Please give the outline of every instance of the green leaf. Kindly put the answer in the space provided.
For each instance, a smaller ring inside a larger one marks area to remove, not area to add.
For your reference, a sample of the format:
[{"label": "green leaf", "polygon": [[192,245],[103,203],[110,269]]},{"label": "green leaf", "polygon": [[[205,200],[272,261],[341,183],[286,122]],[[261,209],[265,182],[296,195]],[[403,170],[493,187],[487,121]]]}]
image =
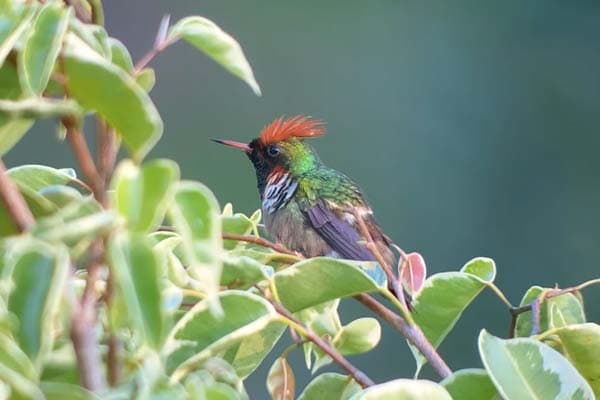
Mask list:
[{"label": "green leaf", "polygon": [[139,72],[136,76],[136,81],[140,87],[144,89],[146,92],[150,92],[154,86],[156,80],[155,73],[154,69],[150,68],[145,68]]},{"label": "green leaf", "polygon": [[39,191],[50,186],[61,185],[72,185],[81,189],[81,190],[89,193],[81,181],[77,180],[73,170],[69,169],[57,169],[41,165],[32,165],[22,165],[8,170],[9,176],[21,187],[26,187],[34,191]]},{"label": "green leaf", "polygon": [[9,258],[9,263],[11,263],[13,287],[8,300],[8,310],[19,319],[19,324],[13,333],[21,348],[39,368],[46,353],[51,347],[53,339],[53,319],[58,310],[59,300],[62,295],[69,267],[69,261],[68,254],[64,248],[58,246],[52,247],[42,242],[29,239],[19,244]]},{"label": "green leaf", "polygon": [[[572,324],[578,324],[586,322],[582,301],[578,297],[571,293],[567,293],[544,300],[541,305],[539,327],[541,333],[551,328],[560,327]],[[526,312],[519,315],[517,318],[515,330],[515,336],[520,337],[526,337],[531,335],[532,327],[532,316],[531,312]],[[527,290],[520,304],[522,306],[530,304],[542,295],[543,293],[552,289],[533,286]]]},{"label": "green leaf", "polygon": [[64,66],[67,77],[67,83],[70,94],[85,108],[96,110],[120,135],[125,145],[136,160],[143,158],[159,139],[163,129],[163,124],[159,114],[151,100],[141,87],[135,82],[134,78],[122,69],[114,65],[90,48],[75,35],[69,34],[66,37],[66,44],[64,52]]},{"label": "green leaf", "polygon": [[111,59],[112,63],[121,68],[127,72],[133,71],[134,65],[130,54],[128,50],[124,44],[120,41],[111,37],[107,39],[109,46],[111,50]]},{"label": "green leaf", "polygon": [[23,48],[19,54],[19,74],[24,91],[29,94],[36,95],[41,95],[48,83],[52,72],[67,29],[71,11],[70,7],[65,9],[61,3],[50,1],[43,5],[27,35]]},{"label": "green leaf", "polygon": [[274,321],[269,323],[266,327],[242,339],[237,345],[229,347],[222,357],[233,366],[238,376],[243,379],[250,375],[261,363],[269,353],[278,341],[287,327],[285,324]]},{"label": "green leaf", "polygon": [[179,168],[175,162],[163,159],[158,159],[143,164],[141,168],[128,160],[121,162],[116,171],[111,185],[114,191],[114,205],[117,212],[127,220],[128,228],[133,231],[140,232],[146,232],[156,229],[163,219],[169,202],[172,197],[172,191],[174,184],[179,178]]},{"label": "green leaf", "polygon": [[294,312],[335,299],[378,290],[383,286],[383,282],[375,280],[369,275],[370,271],[380,268],[373,263],[345,261],[322,257],[318,257],[301,261],[288,268],[278,272],[274,276],[274,280],[280,300],[289,311]]},{"label": "green leaf", "polygon": [[[223,213],[222,220],[222,225],[223,233],[227,233],[241,235],[247,235],[256,230],[261,218],[261,211],[257,210],[252,216],[248,217],[241,213]],[[224,245],[225,249],[230,250],[235,248],[240,242],[232,240],[225,240]]]},{"label": "green leaf", "polygon": [[200,282],[203,290],[211,303],[212,312],[219,312],[218,303],[214,302],[218,290],[222,267],[222,241],[219,205],[212,192],[205,186],[197,182],[182,181],[177,184],[175,189],[174,200],[169,210],[169,215],[176,229],[182,237],[182,247],[188,263],[187,271],[192,278]]},{"label": "green leaf", "polygon": [[32,381],[37,381],[38,374],[28,357],[14,340],[3,333],[0,333],[0,364],[5,366],[18,373],[24,377]]},{"label": "green leaf", "polygon": [[295,396],[295,379],[293,371],[286,359],[282,357],[278,357],[271,367],[267,376],[267,388],[270,395],[273,400],[294,400]]},{"label": "green leaf", "polygon": [[221,285],[233,289],[246,289],[263,280],[267,279],[267,274],[265,270],[267,267],[256,261],[248,257],[243,256],[239,257],[233,256],[226,256],[223,262],[223,269],[220,282]]},{"label": "green leaf", "polygon": [[30,26],[37,7],[18,5],[13,10],[6,12],[2,12],[0,15],[0,67],[2,67],[7,56],[21,36]]},{"label": "green leaf", "polygon": [[335,373],[325,373],[318,376],[308,384],[298,398],[298,400],[322,400],[325,392],[330,400],[346,400],[361,390],[361,388],[351,377]]},{"label": "green leaf", "polygon": [[99,400],[100,397],[89,391],[77,385],[58,382],[41,382],[41,388],[45,396],[45,400],[62,400],[66,399],[73,400]]},{"label": "green leaf", "polygon": [[377,320],[373,318],[360,318],[344,326],[333,340],[334,347],[341,353],[345,355],[360,354],[372,350],[379,343],[381,336],[381,327]]},{"label": "green leaf", "polygon": [[449,392],[453,399],[470,400],[502,400],[493,383],[490,379],[486,371],[482,369],[464,369],[455,372],[440,383]]},{"label": "green leaf", "polygon": [[563,355],[569,359],[573,365],[591,386],[597,398],[600,398],[600,363],[597,361],[600,360],[600,328],[599,324],[587,323],[585,324],[571,325],[563,327],[552,333],[560,339],[560,348]]},{"label": "green leaf", "polygon": [[149,240],[144,235],[126,234],[121,234],[112,238],[109,243],[108,250],[109,257],[116,282],[125,301],[129,316],[133,319],[139,330],[150,346],[159,350],[165,335],[165,317],[162,305],[162,296],[160,282],[162,264],[153,249]]},{"label": "green leaf", "polygon": [[[23,136],[29,129],[35,121],[28,119],[13,118],[0,112],[0,157],[8,152]],[[10,99],[14,100],[19,98],[22,93],[16,68],[10,63],[6,63],[0,67],[0,99]],[[0,14],[0,32],[2,29],[2,24],[3,16]]]},{"label": "green leaf", "polygon": [[[420,326],[430,343],[437,348],[452,329],[466,308],[485,287],[487,283],[492,282],[495,277],[496,269],[494,261],[488,258],[475,258],[466,263],[460,272],[446,272],[433,275],[427,279],[422,289],[413,301],[413,317],[416,323]],[[414,347],[410,346],[417,363],[416,376],[427,361]]]},{"label": "green leaf", "polygon": [[99,25],[85,23],[81,21],[74,14],[70,20],[69,29],[75,35],[90,48],[102,57],[108,60],[112,59],[112,47],[105,29]]},{"label": "green leaf", "polygon": [[447,391],[440,385],[431,381],[425,380],[401,379],[397,379],[377,385],[365,389],[351,397],[350,400],[452,400]]},{"label": "green leaf", "polygon": [[[17,372],[0,363],[0,384],[6,382],[10,389],[10,400],[29,400],[33,399],[38,400],[44,400],[45,398],[43,394],[39,389],[35,383],[27,379]],[[2,395],[2,389],[0,386],[0,395]]]},{"label": "green leaf", "polygon": [[479,350],[484,365],[489,375],[502,397],[509,399],[531,400],[587,399],[591,400],[595,398],[589,385],[571,364],[558,352],[538,341],[528,338],[523,338],[503,340],[493,336],[482,330],[479,339]]},{"label": "green leaf", "polygon": [[172,381],[178,381],[210,357],[238,344],[244,339],[266,328],[268,324],[276,319],[276,312],[268,302],[260,297],[246,292],[234,291],[219,292],[219,298],[223,311],[223,316],[216,316],[210,310],[209,301],[205,300],[198,303],[179,320],[172,330],[163,349],[163,353],[167,358],[166,364],[168,371],[174,371],[171,377]]},{"label": "green leaf", "polygon": [[261,95],[260,88],[255,78],[249,63],[246,58],[240,45],[234,38],[225,32],[213,22],[208,19],[198,16],[190,16],[179,21],[170,29],[167,40],[172,41],[182,38],[189,42],[217,62],[234,75],[240,78],[250,86],[256,95]]}]

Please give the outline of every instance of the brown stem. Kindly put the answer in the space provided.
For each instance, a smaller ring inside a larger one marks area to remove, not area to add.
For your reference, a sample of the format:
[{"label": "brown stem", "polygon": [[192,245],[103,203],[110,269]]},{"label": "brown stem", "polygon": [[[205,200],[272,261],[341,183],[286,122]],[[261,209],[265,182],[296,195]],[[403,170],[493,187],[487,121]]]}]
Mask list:
[{"label": "brown stem", "polygon": [[304,336],[318,347],[332,359],[338,365],[349,373],[356,382],[364,388],[374,385],[374,382],[363,372],[356,367],[351,363],[333,347],[313,331],[307,327],[303,326],[301,322],[294,317],[292,313],[288,311],[284,306],[276,302],[272,301],[271,302],[278,313],[295,324],[302,327]]},{"label": "brown stem", "polygon": [[287,249],[285,247],[262,238],[256,236],[242,235],[227,233],[223,233],[223,239],[230,240],[247,242],[251,243],[256,244],[263,247],[269,248],[277,252],[294,256],[301,258],[304,258],[297,253]]},{"label": "brown stem", "polygon": [[96,127],[97,157],[98,172],[104,183],[104,187],[108,187],[116,161],[117,149],[115,141],[115,131],[109,127],[105,121],[97,117],[96,122]]},{"label": "brown stem", "polygon": [[169,40],[168,41],[166,37],[168,29],[170,17],[166,14],[161,21],[155,40],[153,47],[135,64],[134,70],[133,74],[136,75],[155,57],[162,51],[177,40],[177,38]]},{"label": "brown stem", "polygon": [[360,302],[376,314],[401,333],[412,344],[417,348],[440,377],[445,378],[452,374],[451,370],[424,335],[417,325],[409,325],[406,321],[372,297],[366,294],[361,294],[354,297]]},{"label": "brown stem", "polygon": [[75,12],[76,17],[80,20],[85,23],[89,23],[93,21],[90,14],[78,0],[65,0],[65,2],[68,6],[72,6]]},{"label": "brown stem", "polygon": [[105,187],[104,182],[95,165],[83,133],[79,128],[75,120],[70,117],[64,117],[62,122],[66,129],[66,136],[71,146],[83,174],[88,184],[92,189],[94,196],[104,207],[106,198],[105,193]]},{"label": "brown stem", "polygon": [[0,157],[0,199],[4,205],[12,221],[19,232],[23,232],[26,231],[34,225],[35,220],[22,195],[15,184],[10,178],[5,165]]},{"label": "brown stem", "polygon": [[71,337],[79,369],[81,385],[91,391],[97,392],[105,387],[105,382],[100,369],[102,362],[95,330],[96,316],[96,308],[97,296],[95,288],[101,272],[101,265],[100,261],[103,253],[103,250],[100,242],[95,242],[90,249],[91,259],[87,269],[87,274],[86,285],[80,302],[75,304],[72,318]]},{"label": "brown stem", "polygon": [[393,272],[392,268],[387,263],[373,239],[372,235],[368,229],[364,220],[358,211],[354,208],[353,213],[358,224],[361,234],[365,239],[367,241],[366,246],[373,256],[383,269],[387,277],[391,289],[402,305],[406,306],[406,302],[402,288],[398,279]]}]

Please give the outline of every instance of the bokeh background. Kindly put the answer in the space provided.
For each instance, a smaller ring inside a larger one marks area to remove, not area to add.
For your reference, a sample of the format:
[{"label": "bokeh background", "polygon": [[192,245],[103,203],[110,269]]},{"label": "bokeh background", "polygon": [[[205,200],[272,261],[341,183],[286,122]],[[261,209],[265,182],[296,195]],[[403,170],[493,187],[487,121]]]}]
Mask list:
[{"label": "bokeh background", "polygon": [[[497,283],[515,304],[531,284],[568,286],[599,275],[600,207],[600,1],[419,1],[219,0],[201,1],[105,0],[107,29],[131,49],[136,60],[150,48],[161,16],[169,12],[174,20],[195,13],[211,18],[241,42],[264,92],[261,98],[255,97],[248,87],[183,42],[171,47],[154,61],[158,79],[152,94],[165,122],[164,137],[150,156],[171,158],[179,162],[184,177],[199,180],[210,186],[223,204],[231,200],[238,211],[251,212],[259,206],[253,171],[245,156],[207,141],[211,136],[250,141],[263,125],[279,115],[308,114],[326,121],[330,134],[313,142],[325,162],[347,173],[361,184],[387,233],[406,249],[423,253],[431,273],[459,268],[475,255],[495,258],[498,268]],[[480,366],[475,340],[481,327],[503,336],[507,334],[510,314],[494,296],[484,292],[472,305],[439,350],[454,369]],[[40,124],[6,156],[6,164],[43,163],[58,167],[75,165],[67,147],[58,143],[52,121]],[[351,359],[378,381],[413,374],[414,362],[401,336],[387,329],[377,350]],[[253,399],[267,398],[264,380],[272,358],[248,380],[247,389]],[[588,318],[600,320],[600,288],[585,291]],[[299,351],[291,357],[299,388],[310,380]],[[341,308],[345,320],[367,312],[349,300]],[[434,377],[429,369],[423,375]]]}]

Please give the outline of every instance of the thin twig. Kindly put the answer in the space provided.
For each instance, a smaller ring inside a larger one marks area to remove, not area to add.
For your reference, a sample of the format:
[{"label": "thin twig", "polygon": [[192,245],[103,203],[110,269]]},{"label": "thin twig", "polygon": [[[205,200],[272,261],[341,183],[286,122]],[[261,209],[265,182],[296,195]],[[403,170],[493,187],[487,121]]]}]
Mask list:
[{"label": "thin twig", "polygon": [[425,358],[431,366],[441,378],[445,378],[451,375],[452,371],[430,343],[416,324],[410,325],[402,318],[372,297],[366,294],[361,294],[354,297],[360,302],[380,317],[397,330],[413,344]]},{"label": "thin twig", "polygon": [[0,199],[4,205],[12,221],[19,232],[27,231],[30,228],[35,224],[35,220],[22,195],[15,184],[10,178],[5,165],[0,157]]},{"label": "thin twig", "polygon": [[114,129],[110,128],[104,120],[100,118],[96,118],[96,132],[97,154],[97,162],[99,175],[103,179],[105,187],[108,187],[108,183],[110,182],[116,159],[117,151],[117,147],[115,143],[115,133]]},{"label": "thin twig", "polygon": [[287,323],[291,328],[295,330],[313,343],[325,353],[337,364],[351,375],[356,382],[364,388],[374,385],[374,383],[367,375],[352,364],[334,348],[312,330],[306,327],[298,320],[282,305],[276,302],[272,301],[271,302],[278,314],[283,317],[283,322]]},{"label": "thin twig", "polygon": [[83,134],[72,117],[66,117],[61,120],[66,130],[66,137],[70,144],[84,176],[88,184],[91,188],[95,197],[102,205],[106,206],[105,186],[102,178],[97,169]]},{"label": "thin twig", "polygon": [[280,253],[290,255],[299,258],[303,257],[297,253],[287,249],[283,246],[269,241],[263,238],[255,236],[233,234],[229,233],[223,233],[223,239],[230,240],[247,242],[251,243],[256,244],[263,247],[268,248]]},{"label": "thin twig", "polygon": [[170,15],[165,15],[162,19],[157,32],[154,43],[153,47],[135,64],[134,71],[134,75],[136,75],[155,57],[162,51],[175,42],[177,39],[167,40],[167,33],[169,25]]},{"label": "thin twig", "polygon": [[366,241],[366,246],[373,256],[383,269],[387,277],[391,289],[402,305],[406,308],[406,301],[404,297],[404,293],[399,281],[398,277],[396,277],[390,265],[389,266],[373,239],[371,234],[367,227],[363,218],[357,210],[353,208],[353,213],[358,225],[361,234]]}]

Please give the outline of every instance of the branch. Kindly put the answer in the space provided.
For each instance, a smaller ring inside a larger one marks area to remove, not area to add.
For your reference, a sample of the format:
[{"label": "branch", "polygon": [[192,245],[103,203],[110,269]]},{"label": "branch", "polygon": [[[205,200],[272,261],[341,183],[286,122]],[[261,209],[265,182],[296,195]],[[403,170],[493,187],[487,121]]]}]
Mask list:
[{"label": "branch", "polygon": [[9,216],[17,229],[20,233],[26,231],[34,225],[35,220],[21,193],[15,184],[10,178],[1,157],[0,159],[0,199],[4,205],[7,211]]},{"label": "branch", "polygon": [[407,340],[417,348],[431,366],[441,378],[446,378],[452,374],[451,370],[424,335],[420,328],[415,324],[409,324],[402,318],[386,307],[369,295],[365,294],[361,294],[354,297],[361,303],[372,311],[401,333]]},{"label": "branch", "polygon": [[265,296],[271,303],[279,314],[279,315],[283,317],[284,322],[318,347],[332,359],[337,364],[351,375],[354,380],[364,388],[374,385],[374,383],[367,375],[352,364],[332,346],[313,331],[305,326],[298,320],[294,317],[292,313],[279,303],[273,301]]}]

